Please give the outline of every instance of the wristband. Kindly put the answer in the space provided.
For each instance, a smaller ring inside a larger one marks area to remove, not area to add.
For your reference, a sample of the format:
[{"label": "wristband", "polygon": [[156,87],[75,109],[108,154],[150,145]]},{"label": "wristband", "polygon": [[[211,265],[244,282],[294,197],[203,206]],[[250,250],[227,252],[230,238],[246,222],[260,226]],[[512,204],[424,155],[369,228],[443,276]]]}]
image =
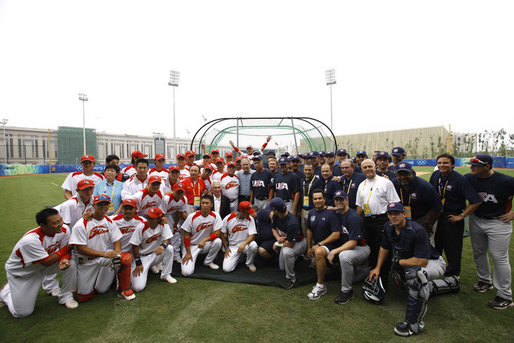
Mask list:
[{"label": "wristband", "polygon": [[61,258],[69,253],[70,249],[68,246],[66,246],[57,251],[55,253]]},{"label": "wristband", "polygon": [[167,248],[168,244],[164,243],[163,243],[159,246],[162,246],[165,250]]},{"label": "wristband", "polygon": [[234,147],[234,150],[238,153],[240,153],[240,149],[238,147]]},{"label": "wristband", "polygon": [[106,258],[107,253],[107,249],[104,254],[104,258]]},{"label": "wristband", "polygon": [[217,237],[218,239],[218,234],[215,232],[210,235],[209,236],[209,237],[212,241],[216,239]]},{"label": "wristband", "polygon": [[135,260],[136,266],[141,266],[142,264],[141,259],[140,261],[140,257],[136,257]]},{"label": "wristband", "polygon": [[191,244],[191,239],[189,238],[184,238],[184,245],[185,247],[189,247]]}]

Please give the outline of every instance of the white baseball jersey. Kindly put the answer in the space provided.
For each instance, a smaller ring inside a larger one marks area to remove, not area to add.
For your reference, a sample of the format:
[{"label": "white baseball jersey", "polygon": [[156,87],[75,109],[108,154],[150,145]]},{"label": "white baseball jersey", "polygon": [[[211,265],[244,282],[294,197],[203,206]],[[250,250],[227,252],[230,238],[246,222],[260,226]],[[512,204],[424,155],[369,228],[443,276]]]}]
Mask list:
[{"label": "white baseball jersey", "polygon": [[191,244],[195,245],[199,244],[202,240],[214,232],[222,228],[223,224],[219,214],[211,211],[209,213],[205,218],[202,214],[201,211],[197,211],[190,214],[186,219],[182,225],[181,229],[191,234]]},{"label": "white baseball jersey", "polygon": [[393,202],[399,202],[400,200],[392,182],[384,177],[377,176],[373,179],[367,179],[360,183],[356,195],[356,205],[362,208],[364,204],[368,204],[372,215],[378,215],[386,213],[387,205]]},{"label": "white baseball jersey", "polygon": [[156,192],[153,196],[149,195],[147,188],[142,189],[144,190],[139,191],[134,194],[133,199],[135,199],[138,206],[137,215],[141,216],[147,213],[151,207],[159,207],[164,213],[166,209],[166,205],[163,194],[160,190]]},{"label": "white baseball jersey", "polygon": [[154,168],[151,168],[149,171],[148,175],[150,176],[155,175],[159,176],[161,179],[161,185],[165,184],[167,179],[168,179],[169,172],[168,169],[164,168],[160,171],[158,171]]},{"label": "white baseball jersey", "polygon": [[81,200],[80,196],[74,196],[60,205],[56,207],[60,214],[62,218],[64,223],[69,224],[70,229],[81,219],[83,214],[88,211],[93,212],[93,198],[86,204]]},{"label": "white baseball jersey", "polygon": [[183,180],[188,178],[190,177],[189,166],[186,165],[185,168],[180,170],[179,176],[179,180]]},{"label": "white baseball jersey", "polygon": [[210,192],[212,183],[212,181],[211,177],[209,177],[205,179],[201,179],[204,181],[205,185],[206,188],[208,192]]},{"label": "white baseball jersey", "polygon": [[143,228],[146,223],[145,219],[136,215],[129,221],[125,220],[122,214],[111,217],[111,219],[118,228],[122,234],[121,241],[121,248],[122,252],[131,252],[132,247],[130,243],[130,239],[134,231],[139,227]]},{"label": "white baseball jersey", "polygon": [[[72,228],[72,232],[69,244],[88,246],[86,247],[99,251],[107,251],[113,249],[113,243],[121,239],[122,235],[118,228],[109,217],[106,216],[100,220],[92,219],[88,221],[84,220],[78,221],[76,225]],[[82,257],[90,257],[88,256],[83,256],[77,252],[77,256]]]},{"label": "white baseball jersey", "polygon": [[135,166],[133,165],[129,165],[121,170],[121,173],[129,175],[130,177],[137,173]]},{"label": "white baseball jersey", "polygon": [[124,200],[128,198],[133,198],[137,191],[139,191],[143,189],[147,186],[148,178],[148,177],[144,178],[146,179],[142,181],[135,175],[133,175],[130,179],[125,182],[121,194],[122,199]]},{"label": "white baseball jersey", "polygon": [[224,175],[226,171],[220,172],[216,169],[213,172],[212,176],[211,174],[211,182],[218,181],[220,181],[222,176]]},{"label": "white baseball jersey", "polygon": [[236,175],[232,176],[229,176],[228,173],[224,173],[220,180],[221,184],[222,194],[228,197],[230,199],[229,200],[233,201],[237,199],[239,194],[239,180],[237,176]]},{"label": "white baseball jersey", "polygon": [[[173,194],[164,196],[166,207],[164,211],[169,223],[170,227],[173,228],[175,224],[174,219],[176,212],[187,212],[187,199],[184,194],[178,201],[174,199]],[[176,224],[180,226],[180,221]]]},{"label": "white baseball jersey", "polygon": [[131,237],[130,242],[131,245],[139,246],[139,251],[141,255],[147,255],[151,253],[165,240],[169,240],[173,235],[168,224],[161,224],[157,225],[157,227],[153,229],[146,224],[142,229],[138,227]]},{"label": "white baseball jersey", "polygon": [[5,270],[15,277],[24,277],[44,268],[40,263],[47,259],[53,253],[67,245],[70,238],[70,229],[66,226],[62,226],[62,232],[54,235],[53,237],[45,235],[40,227],[27,232],[15,245],[11,254],[5,265]]},{"label": "white baseball jersey", "polygon": [[67,190],[71,191],[71,192],[74,197],[77,193],[76,189],[77,187],[78,182],[79,182],[84,179],[88,179],[92,180],[96,185],[96,183],[105,179],[103,175],[97,172],[93,172],[93,174],[88,176],[86,176],[82,171],[78,171],[73,173],[68,174],[66,178],[61,187],[65,190]]},{"label": "white baseball jersey", "polygon": [[237,218],[236,213],[232,213],[225,217],[223,221],[222,233],[226,233],[228,237],[229,246],[239,246],[251,235],[257,234],[254,218],[250,216],[246,218],[242,219]]}]

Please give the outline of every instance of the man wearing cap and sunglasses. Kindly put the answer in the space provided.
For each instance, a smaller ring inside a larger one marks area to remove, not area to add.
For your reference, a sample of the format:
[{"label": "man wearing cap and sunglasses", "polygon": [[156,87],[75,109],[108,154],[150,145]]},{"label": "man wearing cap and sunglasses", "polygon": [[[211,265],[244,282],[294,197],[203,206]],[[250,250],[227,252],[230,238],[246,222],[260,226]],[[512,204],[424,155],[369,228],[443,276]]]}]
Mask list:
[{"label": "man wearing cap and sunglasses", "polygon": [[[479,280],[474,286],[475,291],[483,293],[495,287],[497,291],[495,298],[488,303],[489,307],[496,309],[505,309],[513,306],[512,295],[512,277],[508,254],[512,229],[511,222],[514,218],[514,212],[512,212],[512,200],[514,193],[514,178],[492,170],[493,159],[490,155],[478,154],[469,161],[471,173],[464,175],[481,198],[482,202],[471,216],[469,221],[471,242]],[[488,253],[493,257],[493,276],[492,281]]]},{"label": "man wearing cap and sunglasses", "polygon": [[97,172],[94,172],[95,160],[94,156],[90,155],[83,155],[81,158],[82,171],[79,171],[68,174],[66,178],[61,187],[63,188],[64,192],[64,196],[67,200],[78,193],[76,191],[78,182],[84,179],[88,179],[93,181],[95,183],[104,180],[104,176]]}]

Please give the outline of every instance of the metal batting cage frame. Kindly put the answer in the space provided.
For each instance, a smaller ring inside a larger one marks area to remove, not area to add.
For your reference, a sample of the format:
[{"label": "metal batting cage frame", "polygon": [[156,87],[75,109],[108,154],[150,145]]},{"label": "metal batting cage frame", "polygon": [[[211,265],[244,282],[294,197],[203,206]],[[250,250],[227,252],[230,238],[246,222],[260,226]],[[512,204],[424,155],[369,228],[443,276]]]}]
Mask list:
[{"label": "metal batting cage frame", "polygon": [[236,146],[242,148],[251,145],[258,150],[266,140],[266,136],[272,136],[273,141],[267,146],[266,150],[285,150],[296,154],[313,151],[337,151],[337,145],[336,138],[329,126],[317,119],[309,117],[291,117],[229,117],[219,118],[207,122],[198,129],[191,140],[190,151],[201,152],[201,147],[204,143],[207,151],[216,148],[229,146],[229,141],[233,141]]}]

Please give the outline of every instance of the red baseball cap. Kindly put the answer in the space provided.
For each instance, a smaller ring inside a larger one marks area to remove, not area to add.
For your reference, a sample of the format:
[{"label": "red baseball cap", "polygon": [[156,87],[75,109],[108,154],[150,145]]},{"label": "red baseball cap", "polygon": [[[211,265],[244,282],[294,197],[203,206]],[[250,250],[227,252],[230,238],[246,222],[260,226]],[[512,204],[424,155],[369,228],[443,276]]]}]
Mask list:
[{"label": "red baseball cap", "polygon": [[111,199],[109,195],[105,194],[100,194],[93,197],[93,204],[97,204],[103,202],[111,202]]},{"label": "red baseball cap", "polygon": [[140,158],[149,156],[147,154],[143,154],[141,151],[137,150],[131,153],[131,157],[134,158]]},{"label": "red baseball cap", "polygon": [[235,160],[236,162],[241,161],[242,158],[238,156],[238,158],[237,156]]},{"label": "red baseball cap", "polygon": [[182,182],[178,182],[173,185],[173,189],[174,191],[183,190],[181,191],[185,192],[185,186]]},{"label": "red baseball cap", "polygon": [[169,167],[168,170],[170,172],[175,171],[180,172],[180,170],[178,166],[173,165]]},{"label": "red baseball cap", "polygon": [[216,163],[220,162],[225,163],[225,159],[224,161],[223,157],[219,156],[221,157],[219,157],[215,159],[215,163]]},{"label": "red baseball cap", "polygon": [[156,154],[154,160],[156,160],[165,159],[165,155],[163,154]]},{"label": "red baseball cap", "polygon": [[188,157],[192,155],[193,156],[195,156],[196,155],[194,151],[186,151],[185,156]]},{"label": "red baseball cap", "polygon": [[84,161],[88,161],[95,162],[95,160],[94,156],[90,155],[86,155],[88,154],[81,156],[81,164]]},{"label": "red baseball cap", "polygon": [[228,161],[227,167],[230,166],[236,167],[236,163],[232,161],[230,161],[229,163]]},{"label": "red baseball cap", "polygon": [[182,157],[183,158],[185,159],[186,157],[184,154],[180,153],[179,154],[178,153],[176,157],[177,159],[177,160]]},{"label": "red baseball cap", "polygon": [[231,152],[226,152],[225,154],[226,158],[228,156],[233,156],[233,153]]},{"label": "red baseball cap", "polygon": [[147,214],[149,217],[154,218],[158,218],[163,216],[164,214],[162,210],[158,207],[152,207],[148,210]]},{"label": "red baseball cap", "polygon": [[246,149],[253,149],[252,145],[248,145]]},{"label": "red baseball cap", "polygon": [[251,214],[256,212],[256,210],[251,207],[250,202],[246,201],[241,201],[243,202],[239,203],[239,210],[242,211],[246,212],[247,214]]},{"label": "red baseball cap", "polygon": [[124,200],[123,199],[122,206],[122,207],[126,205],[133,206],[131,207],[137,208],[137,204],[135,200],[136,199],[129,198]]},{"label": "red baseball cap", "polygon": [[208,165],[204,166],[204,169],[209,170],[212,172],[213,168],[211,165],[212,164],[206,164]]},{"label": "red baseball cap", "polygon": [[77,188],[78,190],[82,190],[88,188],[94,188],[95,185],[93,180],[88,179],[84,179],[80,181],[79,181],[77,185]]},{"label": "red baseball cap", "polygon": [[151,184],[157,182],[161,183],[161,179],[160,177],[156,175],[151,175],[153,176],[150,176],[148,180],[148,184]]},{"label": "red baseball cap", "polygon": [[211,152],[211,154],[217,153],[218,155],[220,153],[219,149],[212,149]]}]

